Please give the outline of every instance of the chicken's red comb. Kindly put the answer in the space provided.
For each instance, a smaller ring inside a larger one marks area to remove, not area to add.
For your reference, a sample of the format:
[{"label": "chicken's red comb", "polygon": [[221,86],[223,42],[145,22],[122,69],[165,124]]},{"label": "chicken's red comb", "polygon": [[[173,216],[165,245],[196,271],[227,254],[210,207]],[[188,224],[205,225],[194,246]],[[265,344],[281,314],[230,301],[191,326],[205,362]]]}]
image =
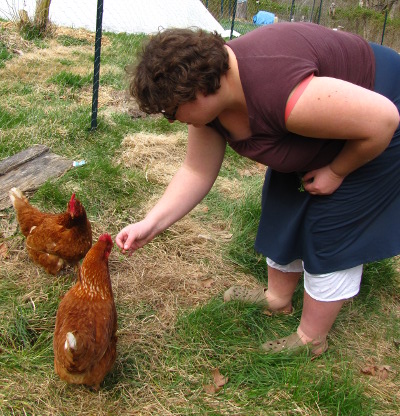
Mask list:
[{"label": "chicken's red comb", "polygon": [[113,244],[111,236],[107,233],[104,234],[99,237],[99,241],[103,241]]},{"label": "chicken's red comb", "polygon": [[75,193],[73,193],[69,201],[67,207],[68,205],[68,210],[72,216],[76,215],[76,201]]}]

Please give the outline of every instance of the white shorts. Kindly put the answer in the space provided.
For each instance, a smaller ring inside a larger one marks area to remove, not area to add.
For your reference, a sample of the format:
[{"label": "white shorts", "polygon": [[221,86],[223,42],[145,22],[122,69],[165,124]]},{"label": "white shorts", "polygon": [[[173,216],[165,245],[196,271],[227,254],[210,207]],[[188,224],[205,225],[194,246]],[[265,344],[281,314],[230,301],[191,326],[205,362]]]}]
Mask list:
[{"label": "white shorts", "polygon": [[320,301],[335,301],[348,299],[358,294],[360,287],[363,268],[363,264],[349,269],[323,274],[310,274],[304,269],[302,260],[300,259],[294,261],[286,265],[279,265],[267,257],[267,265],[273,268],[286,273],[293,272],[304,272],[304,288],[308,295],[314,299]]}]

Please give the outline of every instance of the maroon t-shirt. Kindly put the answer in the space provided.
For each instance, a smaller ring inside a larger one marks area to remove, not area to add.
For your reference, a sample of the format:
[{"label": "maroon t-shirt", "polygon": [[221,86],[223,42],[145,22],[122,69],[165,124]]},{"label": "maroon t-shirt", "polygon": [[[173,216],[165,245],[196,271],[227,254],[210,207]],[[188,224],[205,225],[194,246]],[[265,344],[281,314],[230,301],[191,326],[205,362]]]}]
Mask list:
[{"label": "maroon t-shirt", "polygon": [[319,139],[309,138],[291,133],[286,129],[284,116],[286,104],[290,94],[296,85],[312,73],[316,76],[325,76],[345,80],[369,89],[373,89],[375,74],[375,61],[372,49],[366,40],[357,35],[331,29],[311,23],[279,23],[261,27],[227,43],[236,55],[240,77],[246,100],[252,136],[244,140],[234,141],[216,118],[209,126],[218,130],[237,153],[264,164],[278,171],[285,172],[303,172],[324,166],[332,161],[344,144],[344,140]]}]

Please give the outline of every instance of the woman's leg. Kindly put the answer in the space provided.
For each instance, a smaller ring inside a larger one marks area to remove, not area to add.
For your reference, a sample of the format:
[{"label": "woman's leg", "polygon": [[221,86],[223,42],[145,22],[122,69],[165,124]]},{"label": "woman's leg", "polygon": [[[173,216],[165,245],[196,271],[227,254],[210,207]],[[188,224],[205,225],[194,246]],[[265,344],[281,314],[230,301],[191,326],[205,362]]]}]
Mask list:
[{"label": "woman's leg", "polygon": [[268,286],[265,293],[268,304],[271,311],[275,311],[290,312],[292,309],[292,297],[302,273],[303,272],[284,272],[268,265]]},{"label": "woman's leg", "polygon": [[304,344],[308,343],[314,340],[320,341],[325,339],[329,332],[345,300],[341,300],[324,302],[313,299],[307,292],[304,292],[304,301],[300,324],[297,330],[297,332]]},{"label": "woman's leg", "polygon": [[251,289],[241,286],[233,286],[224,293],[224,301],[241,300],[256,303],[267,307],[270,312],[288,313],[292,313],[292,305],[291,301],[292,297],[303,271],[302,260],[296,260],[286,265],[282,266],[267,258],[268,270],[268,288],[260,287],[255,289]]},{"label": "woman's leg", "polygon": [[300,324],[297,331],[303,342],[307,343],[313,340],[321,340],[325,339],[331,328],[345,300],[349,299],[356,295],[359,291],[363,268],[363,264],[349,269],[325,274],[311,274],[305,271],[304,276],[304,288],[305,286],[303,309]]},{"label": "woman's leg", "polygon": [[268,352],[276,352],[296,349],[306,344],[310,347],[311,353],[316,356],[322,354],[329,347],[326,338],[344,302],[357,294],[359,290],[361,279],[363,266],[361,265],[353,268],[336,272],[324,274],[313,275],[304,270],[304,285],[305,289],[304,296],[303,309],[299,327],[296,332],[286,337],[266,342],[261,347]]}]

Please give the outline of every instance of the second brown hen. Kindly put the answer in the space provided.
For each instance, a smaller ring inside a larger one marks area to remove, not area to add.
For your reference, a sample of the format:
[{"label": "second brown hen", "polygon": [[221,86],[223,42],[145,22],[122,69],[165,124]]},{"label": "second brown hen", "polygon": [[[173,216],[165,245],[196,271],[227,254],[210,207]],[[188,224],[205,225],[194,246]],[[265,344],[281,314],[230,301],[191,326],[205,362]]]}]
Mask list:
[{"label": "second brown hen", "polygon": [[86,212],[81,202],[80,202],[73,193],[68,203],[66,212],[60,214],[43,212],[32,206],[19,188],[12,188],[9,193],[10,198],[13,204],[21,231],[26,238],[26,244],[28,253],[31,259],[37,264],[41,266],[50,274],[57,275],[61,269],[68,265],[74,266],[84,257],[92,245],[92,235],[91,224],[87,217]]},{"label": "second brown hen", "polygon": [[117,329],[117,317],[108,265],[108,260],[113,244],[111,238],[108,234],[104,234],[85,256],[80,269],[77,282],[64,296],[58,308],[53,342],[55,371],[61,378],[69,383],[87,385],[97,390],[106,375],[112,367],[116,359]]}]

